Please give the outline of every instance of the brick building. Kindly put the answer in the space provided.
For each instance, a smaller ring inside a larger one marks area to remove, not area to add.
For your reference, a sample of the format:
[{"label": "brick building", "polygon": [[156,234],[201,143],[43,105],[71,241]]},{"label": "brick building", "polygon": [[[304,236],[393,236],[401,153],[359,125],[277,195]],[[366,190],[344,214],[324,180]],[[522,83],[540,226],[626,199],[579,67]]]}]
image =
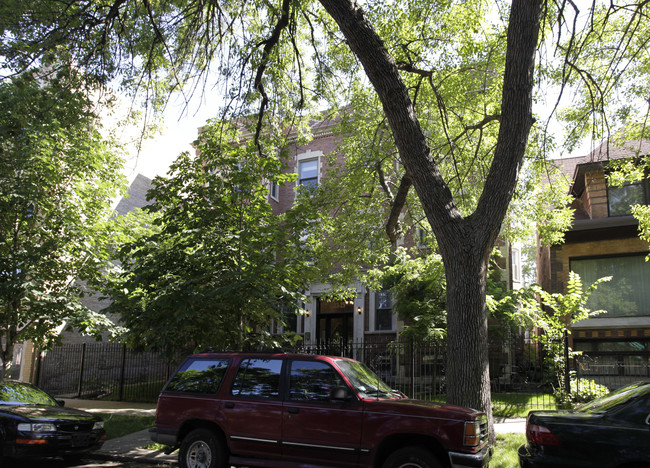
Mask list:
[{"label": "brick building", "polygon": [[615,188],[608,184],[606,176],[611,160],[629,158],[650,153],[650,141],[628,143],[625,148],[617,148],[604,144],[585,157],[563,159],[560,163],[566,176],[572,178],[571,193],[575,197],[571,207],[575,209],[573,225],[567,233],[563,244],[540,249],[538,253],[538,280],[545,290],[554,293],[566,293],[569,271],[580,274],[585,287],[604,276],[614,276],[611,282],[602,284],[589,300],[588,307],[593,310],[607,310],[604,314],[579,322],[573,326],[570,342],[574,350],[583,351],[587,357],[585,371],[605,381],[607,376],[629,377],[631,381],[642,375],[647,376],[650,353],[650,263],[645,261],[650,246],[638,237],[638,224],[631,214],[630,205],[649,203],[650,191],[646,180]]},{"label": "brick building", "polygon": [[[387,343],[395,339],[404,326],[393,312],[391,298],[386,291],[369,291],[360,283],[352,285],[356,292],[354,299],[347,302],[330,302],[321,298],[330,289],[330,285],[325,283],[315,283],[306,291],[307,301],[303,306],[307,313],[290,326],[291,330],[303,336],[304,343],[310,345],[339,339],[345,343]],[[337,121],[323,120],[313,124],[311,128],[313,138],[306,144],[293,143],[289,150],[288,171],[298,174],[297,184],[317,184],[328,176],[329,165],[327,156],[335,154],[334,164],[345,165],[345,157],[339,150],[342,138],[332,131]],[[520,249],[501,239],[498,244],[503,254],[499,267],[504,281],[510,288],[515,289],[521,286]],[[283,186],[270,186],[269,201],[275,213],[282,213],[291,207],[295,198],[295,184],[291,183]],[[417,242],[412,234],[402,241],[405,247],[415,247]]]}]

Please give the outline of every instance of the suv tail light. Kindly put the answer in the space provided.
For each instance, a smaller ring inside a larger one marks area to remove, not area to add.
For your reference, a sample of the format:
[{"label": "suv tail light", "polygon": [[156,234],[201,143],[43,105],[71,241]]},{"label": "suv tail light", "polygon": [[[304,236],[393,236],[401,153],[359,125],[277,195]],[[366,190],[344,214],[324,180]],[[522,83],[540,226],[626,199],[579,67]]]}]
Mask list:
[{"label": "suv tail light", "polygon": [[528,423],[526,430],[526,436],[529,442],[533,444],[543,445],[550,446],[557,446],[561,445],[560,441],[554,433],[547,427],[542,425],[532,424]]}]

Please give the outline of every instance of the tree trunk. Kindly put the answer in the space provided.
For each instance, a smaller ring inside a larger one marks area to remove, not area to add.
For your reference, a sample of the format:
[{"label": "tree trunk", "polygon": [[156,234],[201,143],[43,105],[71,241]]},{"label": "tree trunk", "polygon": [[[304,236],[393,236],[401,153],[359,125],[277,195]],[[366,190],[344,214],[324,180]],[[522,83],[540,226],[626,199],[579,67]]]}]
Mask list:
[{"label": "tree trunk", "polygon": [[486,279],[489,255],[476,250],[463,248],[465,243],[459,240],[452,249],[445,249],[442,253],[444,262],[447,285],[447,362],[446,370],[447,403],[479,409],[488,415],[491,441],[494,439],[489,370],[486,301]]},{"label": "tree trunk", "polygon": [[489,374],[487,351],[487,319],[485,307],[486,275],[489,256],[514,193],[532,122],[532,93],[535,51],[537,46],[542,0],[513,0],[509,22],[499,135],[492,164],[475,212],[466,219],[461,215],[435,161],[415,114],[415,109],[395,63],[355,0],[319,0],[341,29],[351,49],[358,58],[381,101],[402,161],[420,199],[439,246],[446,270],[448,331],[447,399],[451,402],[484,410],[491,417]]},{"label": "tree trunk", "polygon": [[0,358],[2,361],[3,370],[3,374],[4,378],[11,378],[11,372],[13,361],[14,342],[8,342],[2,345],[0,354]]}]

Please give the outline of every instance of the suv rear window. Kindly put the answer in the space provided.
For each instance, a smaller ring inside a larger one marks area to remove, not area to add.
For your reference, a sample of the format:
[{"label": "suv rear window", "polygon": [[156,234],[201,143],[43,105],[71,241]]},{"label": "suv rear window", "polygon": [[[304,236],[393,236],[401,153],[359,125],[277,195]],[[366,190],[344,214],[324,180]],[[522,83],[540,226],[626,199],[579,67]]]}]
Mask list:
[{"label": "suv rear window", "polygon": [[283,361],[280,359],[262,359],[250,358],[242,361],[237,374],[233,382],[231,392],[233,396],[241,396],[262,398],[275,399],[279,398],[279,387]]},{"label": "suv rear window", "polygon": [[221,383],[230,363],[230,359],[204,359],[188,360],[174,376],[168,384],[165,390],[171,392],[214,394],[218,393]]}]

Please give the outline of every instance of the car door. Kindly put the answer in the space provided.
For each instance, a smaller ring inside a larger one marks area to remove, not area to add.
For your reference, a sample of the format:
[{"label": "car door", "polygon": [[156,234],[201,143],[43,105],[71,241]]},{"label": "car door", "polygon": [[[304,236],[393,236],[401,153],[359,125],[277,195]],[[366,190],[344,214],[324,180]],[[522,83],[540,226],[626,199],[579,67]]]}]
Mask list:
[{"label": "car door", "polygon": [[280,395],[280,385],[282,373],[283,359],[278,358],[252,357],[243,359],[231,384],[229,399],[224,402],[224,416],[226,420],[230,451],[234,456],[273,459],[279,458],[281,453],[280,439],[282,420],[282,403]]},{"label": "car door", "polygon": [[359,458],[362,422],[362,404],[354,397],[347,401],[331,401],[331,393],[334,388],[346,386],[337,370],[324,361],[301,359],[296,359],[289,362],[287,371],[288,385],[282,420],[282,451],[283,459],[289,461],[300,461],[304,463],[325,464],[344,466],[355,466]]}]

